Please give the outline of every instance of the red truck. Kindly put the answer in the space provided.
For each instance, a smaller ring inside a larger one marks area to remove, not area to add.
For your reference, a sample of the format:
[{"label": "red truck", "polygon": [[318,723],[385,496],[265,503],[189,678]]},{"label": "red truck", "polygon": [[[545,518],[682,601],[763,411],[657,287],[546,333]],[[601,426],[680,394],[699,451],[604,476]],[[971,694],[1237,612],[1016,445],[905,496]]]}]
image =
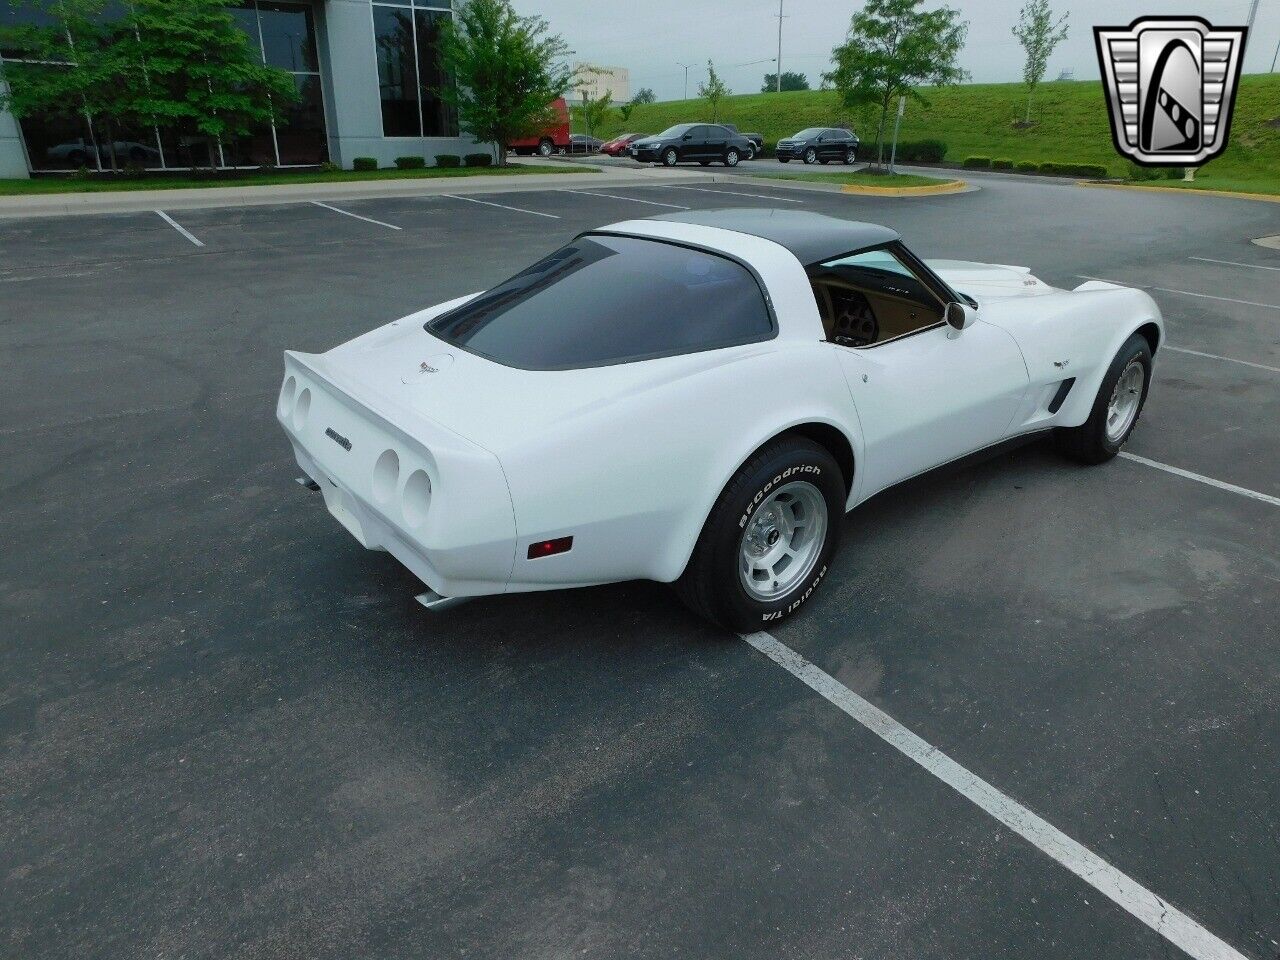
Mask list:
[{"label": "red truck", "polygon": [[567,152],[570,147],[570,123],[568,106],[564,98],[557,98],[552,105],[558,119],[557,123],[548,127],[535,136],[516,140],[509,145],[516,154],[549,156],[558,152]]}]

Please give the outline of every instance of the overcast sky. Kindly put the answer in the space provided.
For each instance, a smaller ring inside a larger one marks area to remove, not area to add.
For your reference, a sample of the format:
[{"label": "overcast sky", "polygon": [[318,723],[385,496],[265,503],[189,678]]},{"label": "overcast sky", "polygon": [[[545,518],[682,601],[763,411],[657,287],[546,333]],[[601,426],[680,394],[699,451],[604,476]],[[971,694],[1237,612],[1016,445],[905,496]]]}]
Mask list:
[{"label": "overcast sky", "polygon": [[[757,92],[776,52],[778,0],[512,0],[520,13],[545,16],[583,61],[629,68],[633,92],[643,86],[652,87],[660,100],[681,98],[685,72],[679,63],[697,64],[689,72],[689,96],[694,96],[709,57],[735,93]],[[1078,79],[1097,79],[1098,69],[1091,28],[1096,25],[1125,25],[1138,16],[1154,14],[1198,14],[1216,25],[1244,24],[1251,0],[1084,0],[1050,0],[1054,10],[1070,12],[1070,34],[1051,57],[1047,78],[1055,78],[1062,69],[1072,69]],[[1023,51],[1010,33],[1024,0],[946,0],[971,24],[961,63],[977,82],[1019,81]],[[861,4],[847,0],[784,0],[783,69],[804,72],[816,88],[820,75],[830,67],[830,49],[844,38],[851,15]],[[1267,71],[1280,36],[1280,0],[1261,0],[1245,63],[1246,73]],[[937,0],[925,0],[927,9],[945,5]]]}]

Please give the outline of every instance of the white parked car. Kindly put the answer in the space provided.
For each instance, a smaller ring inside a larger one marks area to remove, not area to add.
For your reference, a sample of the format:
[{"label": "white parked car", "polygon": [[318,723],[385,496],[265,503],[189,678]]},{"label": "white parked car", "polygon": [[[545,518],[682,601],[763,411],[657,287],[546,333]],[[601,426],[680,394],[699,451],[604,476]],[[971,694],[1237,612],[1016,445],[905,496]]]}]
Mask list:
[{"label": "white parked car", "polygon": [[459,598],[641,579],[671,582],[695,611],[732,630],[752,630],[796,612],[825,577],[839,538],[842,513],[899,481],[1017,436],[1052,430],[1065,454],[1091,464],[1113,458],[1137,422],[1164,333],[1159,308],[1143,291],[1092,281],[1070,291],[1052,288],[1021,267],[917,259],[890,228],[792,211],[738,209],[674,214],[613,224],[581,236],[490,291],[454,300],[392,322],[322,355],[288,351],[277,413],[309,485],[322,491],[328,510],[367,548],[388,551],[429,586],[419,600],[439,607]]}]

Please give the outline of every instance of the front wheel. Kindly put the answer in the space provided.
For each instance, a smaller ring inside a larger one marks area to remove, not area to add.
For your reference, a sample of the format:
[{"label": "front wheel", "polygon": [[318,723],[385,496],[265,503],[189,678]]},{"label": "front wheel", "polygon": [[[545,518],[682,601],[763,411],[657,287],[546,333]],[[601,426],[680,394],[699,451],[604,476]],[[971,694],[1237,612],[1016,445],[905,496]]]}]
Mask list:
[{"label": "front wheel", "polygon": [[778,162],[784,164],[788,163],[790,158],[778,156],[777,158]]},{"label": "front wheel", "polygon": [[1120,349],[1103,379],[1088,419],[1080,427],[1060,428],[1055,431],[1055,440],[1062,454],[1085,464],[1099,464],[1115,458],[1135,427],[1147,395],[1152,367],[1152,356],[1149,342],[1139,334],[1134,334]]},{"label": "front wheel", "polygon": [[673,148],[669,148],[662,154],[662,161],[665,166],[671,167],[676,165],[679,159],[678,152]]},{"label": "front wheel", "polygon": [[827,449],[802,437],[784,437],[766,446],[743,465],[723,491],[707,519],[686,570],[675,586],[680,596],[696,613],[727,629],[742,632],[760,630],[791,615],[808,600],[824,578],[839,541],[846,486],[839,467]]},{"label": "front wheel", "polygon": [[808,165],[812,165],[816,163],[818,158],[816,151],[812,148],[807,148],[803,154],[803,162]]}]

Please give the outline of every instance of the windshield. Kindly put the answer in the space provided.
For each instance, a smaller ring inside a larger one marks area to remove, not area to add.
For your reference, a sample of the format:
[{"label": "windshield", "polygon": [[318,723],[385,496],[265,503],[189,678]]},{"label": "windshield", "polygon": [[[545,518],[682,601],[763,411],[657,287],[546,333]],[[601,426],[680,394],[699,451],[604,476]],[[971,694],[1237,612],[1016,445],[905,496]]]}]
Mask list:
[{"label": "windshield", "polygon": [[694,128],[695,124],[679,124],[668,128],[659,134],[654,138],[666,138],[680,136]]},{"label": "windshield", "polygon": [[426,324],[427,331],[460,347],[506,365],[524,369],[559,370],[620,363],[693,352],[768,339],[773,336],[773,321],[758,281],[744,266],[726,257],[665,242],[608,235],[587,235],[578,239],[479,297]]},{"label": "windshield", "polygon": [[810,139],[823,133],[826,128],[807,128],[794,135],[793,139]]}]

